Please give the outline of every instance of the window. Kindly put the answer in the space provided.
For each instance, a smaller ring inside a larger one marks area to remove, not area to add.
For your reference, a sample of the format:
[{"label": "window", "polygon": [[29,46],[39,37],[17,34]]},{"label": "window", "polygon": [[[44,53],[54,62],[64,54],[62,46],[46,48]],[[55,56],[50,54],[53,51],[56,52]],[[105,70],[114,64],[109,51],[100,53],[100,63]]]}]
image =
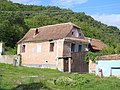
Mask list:
[{"label": "window", "polygon": [[54,43],[50,43],[50,52],[53,52],[54,50]]},{"label": "window", "polygon": [[26,45],[22,45],[22,53],[26,52],[25,51]]},{"label": "window", "polygon": [[71,45],[71,51],[75,52],[76,51],[75,48],[76,50],[75,45],[73,42]]},{"label": "window", "polygon": [[42,45],[39,43],[37,46],[37,51],[38,53],[42,51],[41,50]]},{"label": "window", "polygon": [[77,29],[76,29],[72,31],[72,35],[75,37],[79,37],[79,33]]},{"label": "window", "polygon": [[72,31],[72,36],[74,33],[74,31]]},{"label": "window", "polygon": [[81,52],[82,50],[82,45],[78,45],[78,52]]},{"label": "window", "polygon": [[66,64],[68,64],[68,60],[66,60]]},{"label": "window", "polygon": [[79,33],[79,37],[80,36],[83,34]]},{"label": "window", "polygon": [[79,35],[78,30],[74,30],[76,31],[73,33],[75,33],[75,37],[79,37]]}]

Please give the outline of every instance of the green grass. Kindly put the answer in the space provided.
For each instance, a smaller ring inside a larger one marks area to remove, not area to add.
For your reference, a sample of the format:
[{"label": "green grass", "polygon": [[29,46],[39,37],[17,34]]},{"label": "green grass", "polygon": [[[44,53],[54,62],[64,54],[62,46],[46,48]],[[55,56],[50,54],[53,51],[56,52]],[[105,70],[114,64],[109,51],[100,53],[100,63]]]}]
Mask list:
[{"label": "green grass", "polygon": [[0,64],[0,90],[120,90],[120,80],[117,78],[113,77],[103,78],[99,78],[96,76],[92,74],[87,74],[69,73],[63,73],[56,70],[48,69],[33,68],[25,67],[14,67],[11,65],[4,64]]}]

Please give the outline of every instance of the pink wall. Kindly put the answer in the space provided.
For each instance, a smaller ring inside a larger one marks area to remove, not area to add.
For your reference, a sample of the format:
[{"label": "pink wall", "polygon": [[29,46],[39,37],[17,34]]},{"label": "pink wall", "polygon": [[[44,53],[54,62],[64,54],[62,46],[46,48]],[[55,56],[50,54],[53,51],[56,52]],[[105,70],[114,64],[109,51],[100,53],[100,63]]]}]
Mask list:
[{"label": "pink wall", "polygon": [[[63,55],[63,45],[64,39],[59,39],[61,40],[56,40],[49,42],[49,41],[37,43],[39,42],[36,43],[34,42],[23,43],[23,45],[26,45],[25,52],[23,53],[20,52],[20,43],[18,46],[18,54],[21,54],[22,56],[22,62],[23,66],[25,64],[56,64],[56,66],[58,62],[57,61],[57,57],[62,57]],[[54,42],[54,51],[52,52],[50,52],[50,43],[53,42]]]}]

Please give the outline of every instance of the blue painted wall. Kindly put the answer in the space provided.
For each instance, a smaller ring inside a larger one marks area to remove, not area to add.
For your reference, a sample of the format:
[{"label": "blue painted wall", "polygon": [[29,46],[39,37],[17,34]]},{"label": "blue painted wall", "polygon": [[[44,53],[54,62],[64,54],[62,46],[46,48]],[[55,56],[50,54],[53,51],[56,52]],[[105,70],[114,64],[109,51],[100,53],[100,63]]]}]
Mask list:
[{"label": "blue painted wall", "polygon": [[[110,76],[111,68],[112,67],[120,67],[120,60],[103,60],[105,61],[101,60],[100,61],[96,61],[96,75],[98,75],[99,69],[102,69],[103,75],[104,76]],[[120,75],[120,69],[112,69],[112,75]]]}]

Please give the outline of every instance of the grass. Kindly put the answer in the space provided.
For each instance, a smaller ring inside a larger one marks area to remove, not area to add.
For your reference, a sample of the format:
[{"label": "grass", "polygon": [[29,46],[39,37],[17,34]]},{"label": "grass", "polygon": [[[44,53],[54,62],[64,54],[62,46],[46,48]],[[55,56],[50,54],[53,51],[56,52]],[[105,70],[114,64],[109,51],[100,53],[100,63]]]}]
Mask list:
[{"label": "grass", "polygon": [[66,73],[60,72],[56,70],[48,69],[33,68],[25,67],[14,67],[11,65],[4,64],[0,64],[0,90],[119,90],[120,88],[120,80],[117,78],[113,77],[103,78],[99,78],[96,76],[92,74],[86,74],[70,73]]}]

